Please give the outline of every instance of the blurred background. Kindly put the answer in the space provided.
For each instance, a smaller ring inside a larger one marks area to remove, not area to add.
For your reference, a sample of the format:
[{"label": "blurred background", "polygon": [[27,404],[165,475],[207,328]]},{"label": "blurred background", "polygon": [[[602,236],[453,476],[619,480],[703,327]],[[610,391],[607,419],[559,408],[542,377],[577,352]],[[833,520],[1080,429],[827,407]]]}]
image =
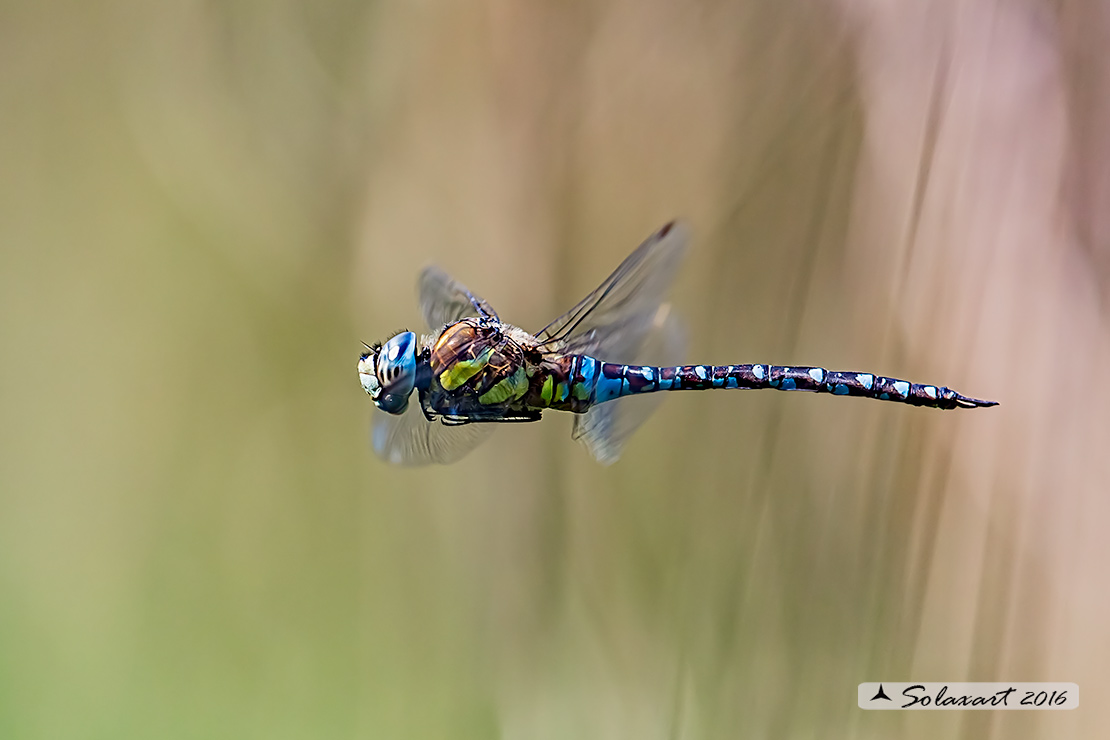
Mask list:
[{"label": "blurred background", "polygon": [[[94,3],[4,2],[0,22],[0,738],[1097,738],[1109,733],[1110,330],[1110,14],[1105,3],[975,0],[893,4],[874,1],[521,3],[113,1]],[[574,303],[661,223],[681,215],[695,235],[672,299],[687,324],[692,362],[814,364],[944,384],[1002,406],[951,413],[807,394],[672,394],[609,469],[571,440],[567,417],[511,428],[452,467],[398,470],[375,459],[368,442],[371,405],[355,378],[360,345],[420,324],[414,284],[421,266],[434,261],[489,299],[505,319],[534,331]],[[1070,712],[861,712],[855,685],[876,680],[1072,681],[1081,685],[1081,708]]]}]

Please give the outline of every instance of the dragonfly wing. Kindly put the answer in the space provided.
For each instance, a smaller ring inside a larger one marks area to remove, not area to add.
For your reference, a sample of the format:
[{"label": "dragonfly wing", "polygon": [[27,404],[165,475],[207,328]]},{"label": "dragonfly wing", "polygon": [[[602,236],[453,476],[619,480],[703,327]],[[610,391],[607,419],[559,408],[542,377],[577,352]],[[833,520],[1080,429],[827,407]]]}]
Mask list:
[{"label": "dragonfly wing", "polygon": [[536,335],[545,351],[561,354],[588,354],[610,362],[634,363],[639,360],[639,348],[648,332],[653,328],[657,313],[685,252],[689,231],[681,222],[671,222],[657,231],[644,242],[597,288],[565,314],[554,321]]},{"label": "dragonfly wing", "polygon": [[[585,445],[595,459],[605,465],[611,464],[618,459],[628,438],[655,410],[664,397],[663,393],[652,393],[593,406],[584,414],[574,416],[573,437]],[[661,366],[672,366],[680,364],[685,353],[684,328],[665,303],[657,313],[638,351],[637,363]]]},{"label": "dragonfly wing", "polygon": [[437,267],[429,265],[422,272],[418,283],[420,307],[427,326],[434,332],[438,332],[446,325],[468,316],[498,317],[488,302],[472,293],[462,284]]},{"label": "dragonfly wing", "polygon": [[390,463],[411,466],[427,465],[432,463],[445,464],[457,461],[486,439],[493,432],[494,424],[467,424],[456,426],[447,426],[438,421],[428,421],[415,398],[402,415],[392,415],[376,411],[372,431],[373,447],[378,456]]},{"label": "dragonfly wing", "polygon": [[[680,323],[663,301],[685,252],[690,232],[683,223],[673,222],[661,228],[642,244],[596,289],[565,314],[551,323],[537,335],[544,350],[557,354],[586,354],[608,362],[660,365],[680,365],[684,352],[683,330]],[[657,407],[662,398],[661,394],[648,395],[599,405],[574,418],[574,437],[584,444],[595,458],[604,464],[615,462],[628,438]]]}]

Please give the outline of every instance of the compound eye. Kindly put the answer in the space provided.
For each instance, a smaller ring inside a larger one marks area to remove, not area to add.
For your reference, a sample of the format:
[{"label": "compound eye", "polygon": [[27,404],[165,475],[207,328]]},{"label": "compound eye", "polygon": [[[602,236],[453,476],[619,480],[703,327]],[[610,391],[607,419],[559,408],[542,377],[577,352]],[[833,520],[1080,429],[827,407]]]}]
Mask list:
[{"label": "compound eye", "polygon": [[407,407],[409,400],[408,395],[385,394],[381,394],[374,401],[378,408],[385,412],[396,415],[402,414]]},{"label": "compound eye", "polygon": [[414,386],[416,371],[416,359],[415,355],[416,337],[413,332],[402,332],[389,340],[382,347],[377,360],[377,377],[386,394],[406,396],[411,392]]}]

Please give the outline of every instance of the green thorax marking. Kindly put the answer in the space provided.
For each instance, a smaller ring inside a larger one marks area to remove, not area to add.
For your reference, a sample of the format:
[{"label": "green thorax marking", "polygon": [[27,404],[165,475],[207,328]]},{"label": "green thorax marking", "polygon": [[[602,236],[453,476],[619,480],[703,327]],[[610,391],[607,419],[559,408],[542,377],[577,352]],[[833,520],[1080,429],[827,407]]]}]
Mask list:
[{"label": "green thorax marking", "polygon": [[498,404],[510,400],[515,400],[523,396],[530,386],[524,367],[518,367],[514,373],[500,381],[487,391],[478,397],[478,401],[483,404]]},{"label": "green thorax marking", "polygon": [[439,381],[444,390],[451,391],[460,387],[486,367],[493,352],[492,348],[487,347],[477,356],[472,359],[456,361],[443,370],[439,376]]}]

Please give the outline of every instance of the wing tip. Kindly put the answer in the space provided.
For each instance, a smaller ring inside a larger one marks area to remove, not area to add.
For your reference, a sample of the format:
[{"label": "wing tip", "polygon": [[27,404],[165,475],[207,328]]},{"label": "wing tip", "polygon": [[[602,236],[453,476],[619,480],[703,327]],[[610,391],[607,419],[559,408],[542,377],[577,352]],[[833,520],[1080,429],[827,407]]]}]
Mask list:
[{"label": "wing tip", "polygon": [[676,237],[683,240],[688,239],[689,235],[690,229],[685,220],[678,218],[674,218],[666,223],[656,231],[655,236],[658,240],[669,237]]}]

